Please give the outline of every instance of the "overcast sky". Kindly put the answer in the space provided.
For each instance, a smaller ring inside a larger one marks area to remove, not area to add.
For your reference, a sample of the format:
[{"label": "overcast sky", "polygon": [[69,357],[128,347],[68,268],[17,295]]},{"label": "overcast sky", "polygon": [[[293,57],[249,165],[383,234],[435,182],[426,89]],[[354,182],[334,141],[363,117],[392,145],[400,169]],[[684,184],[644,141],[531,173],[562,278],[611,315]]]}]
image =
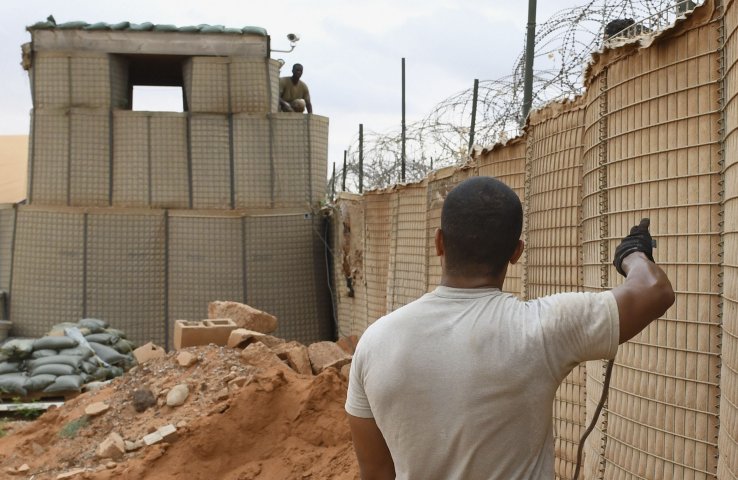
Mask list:
[{"label": "overcast sky", "polygon": [[[298,62],[304,65],[303,79],[310,87],[314,113],[330,117],[329,164],[342,162],[342,153],[357,134],[359,123],[363,123],[365,130],[386,131],[399,126],[401,119],[401,58],[406,57],[407,123],[420,120],[440,101],[472,85],[474,79],[496,79],[510,74],[516,57],[523,49],[527,15],[527,2],[504,0],[387,0],[358,1],[350,0],[244,0],[239,2],[215,0],[130,0],[123,2],[91,1],[3,0],[0,4],[0,69],[3,73],[0,95],[0,134],[27,134],[31,104],[28,76],[20,65],[20,45],[31,40],[24,28],[53,14],[58,23],[76,20],[115,23],[126,20],[137,23],[150,22],[181,26],[204,23],[238,27],[253,25],[264,27],[270,35],[273,49],[288,49],[287,34],[295,31],[301,38],[296,49],[288,54],[273,52],[273,58],[283,58],[287,63],[280,74],[289,75],[291,64]],[[575,0],[549,0],[538,4],[538,22],[542,23],[557,11],[581,4]]]}]

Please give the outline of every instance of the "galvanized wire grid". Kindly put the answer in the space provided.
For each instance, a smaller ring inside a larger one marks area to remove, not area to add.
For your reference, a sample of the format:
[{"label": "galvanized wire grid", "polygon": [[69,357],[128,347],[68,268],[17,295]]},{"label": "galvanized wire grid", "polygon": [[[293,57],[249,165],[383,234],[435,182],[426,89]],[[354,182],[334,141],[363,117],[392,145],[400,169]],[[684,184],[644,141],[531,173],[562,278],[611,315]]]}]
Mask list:
[{"label": "galvanized wire grid", "polygon": [[184,78],[185,96],[187,100],[188,110],[193,113],[230,113],[230,59],[226,57],[193,57],[185,63],[183,70]]},{"label": "galvanized wire grid", "polygon": [[301,206],[307,209],[311,203],[310,188],[310,159],[308,119],[305,115],[296,113],[270,116],[273,139],[272,146],[272,152],[274,188],[274,207],[284,207]]},{"label": "galvanized wire grid", "polygon": [[[648,478],[712,478],[716,473],[719,392],[720,321],[719,252],[720,179],[718,81],[717,24],[705,23],[666,43],[657,44],[611,65],[608,72],[608,155],[607,172],[610,239],[610,253],[641,217],[651,217],[651,230],[659,244],[653,255],[670,278],[676,292],[676,303],[669,311],[621,349],[613,375],[608,404],[608,433],[604,478],[622,478],[636,475]],[[610,270],[610,287],[620,284],[621,277]]]},{"label": "galvanized wire grid", "polygon": [[13,256],[13,243],[16,211],[13,205],[9,204],[0,204],[0,290],[9,291],[11,278],[11,263]]},{"label": "galvanized wire grid", "polygon": [[[257,114],[276,113],[276,103],[272,101],[272,84],[278,84],[278,62],[274,60],[238,58],[232,58],[230,64],[231,86],[231,107],[233,112]],[[277,74],[272,77],[275,65]]]},{"label": "galvanized wire grid", "polygon": [[321,221],[309,213],[292,215],[245,217],[246,275],[247,304],[273,314],[278,318],[278,329],[274,334],[280,337],[297,340],[307,344],[331,337],[333,328],[330,320],[327,283],[323,246],[318,234],[321,230]]},{"label": "galvanized wire grid", "polygon": [[78,206],[107,206],[110,202],[110,166],[111,161],[110,146],[110,117],[108,109],[85,109],[73,108],[67,118],[70,123],[69,160],[69,205]]},{"label": "galvanized wire grid", "polygon": [[114,132],[113,153],[113,186],[112,201],[114,206],[129,207],[136,207],[149,206],[151,185],[150,178],[151,172],[149,116],[145,113],[120,110],[116,110],[113,114],[113,128]]},{"label": "galvanized wire grid", "polygon": [[[526,143],[523,138],[506,144],[503,148],[497,148],[478,158],[478,172],[480,176],[492,176],[497,178],[514,190],[522,202],[524,197]],[[502,291],[522,297],[523,291],[522,281],[523,257],[516,265],[509,265]]]},{"label": "galvanized wire grid", "polygon": [[168,303],[168,333],[172,339],[175,320],[200,320],[208,318],[208,303],[214,301],[244,301],[244,277],[242,217],[238,216],[217,215],[199,215],[195,212],[187,211],[171,212],[168,225],[168,274],[169,278]]},{"label": "galvanized wire grid", "polygon": [[310,197],[310,203],[315,206],[325,199],[327,195],[328,157],[329,119],[326,117],[314,115],[307,116],[308,126],[309,158],[310,175],[308,188]]},{"label": "galvanized wire grid", "polygon": [[387,290],[387,311],[390,312],[415,300],[426,293],[426,217],[427,183],[420,183],[397,189],[391,200],[391,223],[389,260]]},{"label": "galvanized wire grid", "polygon": [[232,115],[233,129],[235,203],[236,208],[269,208],[273,206],[273,186],[274,166],[272,162],[271,129],[271,122],[269,117],[243,114]]},{"label": "galvanized wire grid", "polygon": [[29,204],[35,203],[51,205],[66,205],[69,198],[69,190],[70,172],[69,168],[70,134],[69,109],[60,110],[33,110],[32,153],[29,180]]},{"label": "galvanized wire grid", "polygon": [[187,116],[183,113],[156,113],[150,115],[149,126],[150,130],[149,139],[150,143],[151,177],[150,206],[157,208],[188,208],[190,195],[187,134]]},{"label": "galvanized wire grid", "polygon": [[21,337],[39,337],[44,335],[52,325],[64,321],[76,321],[83,317],[84,309],[84,214],[72,211],[55,212],[34,210],[30,207],[18,207],[13,265],[13,275],[11,287],[10,308],[14,334]]},{"label": "galvanized wire grid", "polygon": [[193,208],[198,209],[208,208],[227,209],[231,207],[231,200],[230,141],[229,118],[224,114],[191,114],[190,119],[190,142],[192,171],[191,176],[192,186]]},{"label": "galvanized wire grid", "polygon": [[[532,142],[528,164],[530,169],[527,220],[527,297],[533,298],[565,291],[574,292],[581,291],[581,198],[582,152],[584,128],[584,109],[577,103],[566,105],[561,113],[544,109],[531,115],[530,124]],[[568,479],[573,478],[579,441],[586,428],[586,366],[582,364],[575,367],[563,381],[556,394],[553,409],[555,444],[555,478]]]},{"label": "galvanized wire grid", "polygon": [[725,46],[723,61],[723,90],[721,96],[724,100],[723,125],[724,140],[723,165],[723,186],[722,247],[723,251],[722,306],[722,332],[720,384],[720,408],[719,412],[720,426],[718,444],[719,454],[717,472],[719,479],[738,479],[738,98],[738,8],[735,2],[727,2],[721,39]]},{"label": "galvanized wire grid", "polygon": [[[152,341],[160,345],[166,345],[167,335],[164,319],[166,310],[165,215],[163,211],[152,211],[148,212],[119,210],[114,213],[107,210],[86,214],[85,261],[85,281],[84,316],[105,319],[113,326],[126,332],[127,337],[139,344]],[[189,293],[195,296],[204,286],[200,287]]]},{"label": "galvanized wire grid", "polygon": [[365,223],[364,274],[366,282],[367,296],[367,326],[386,314],[387,296],[387,282],[390,246],[390,236],[392,228],[391,217],[391,206],[394,194],[387,192],[374,192],[366,195],[365,212]]}]

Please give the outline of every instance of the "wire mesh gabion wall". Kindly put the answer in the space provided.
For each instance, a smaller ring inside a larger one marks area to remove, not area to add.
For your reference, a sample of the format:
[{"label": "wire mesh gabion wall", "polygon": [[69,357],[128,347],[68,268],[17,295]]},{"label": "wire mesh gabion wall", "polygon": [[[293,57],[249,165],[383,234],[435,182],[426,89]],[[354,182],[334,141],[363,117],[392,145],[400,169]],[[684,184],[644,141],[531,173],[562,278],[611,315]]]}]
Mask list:
[{"label": "wire mesh gabion wall", "polygon": [[[734,79],[736,15],[731,1],[722,9],[711,0],[648,44],[614,49],[599,56],[589,74],[587,92],[575,103],[558,103],[533,116],[522,138],[495,147],[475,159],[477,174],[508,174],[511,169],[493,167],[501,159],[522,158],[527,219],[523,230],[530,249],[522,281],[530,297],[568,289],[604,292],[623,281],[610,264],[616,244],[641,217],[649,217],[657,247],[653,254],[673,283],[677,301],[665,315],[620,348],[615,363],[608,402],[584,448],[585,460],[581,478],[604,479],[655,478],[736,479],[738,442],[736,432],[737,347],[735,322],[736,260],[736,198],[735,151]],[[595,360],[580,368],[579,376],[562,385],[555,402],[557,478],[572,478],[572,451],[579,440],[584,414],[589,424],[602,392],[604,362]],[[545,232],[547,223],[570,204],[580,211],[569,224],[561,218],[550,230],[565,224],[575,231],[573,253],[541,254],[557,247],[556,239],[572,236]],[[577,270],[573,283],[565,277],[539,277],[537,273],[558,262],[564,265],[555,271]],[[391,235],[412,234],[417,228],[395,212]],[[435,228],[441,197],[427,204],[426,233]],[[427,288],[432,289],[438,277],[431,250],[426,250]],[[420,188],[420,184],[391,189],[400,200],[409,188]],[[565,174],[565,164],[580,172],[573,179]],[[429,199],[433,198],[433,178],[426,179]],[[360,197],[352,199],[354,210],[361,206]],[[393,294],[387,281],[387,298]],[[339,322],[343,306],[339,297]]]}]

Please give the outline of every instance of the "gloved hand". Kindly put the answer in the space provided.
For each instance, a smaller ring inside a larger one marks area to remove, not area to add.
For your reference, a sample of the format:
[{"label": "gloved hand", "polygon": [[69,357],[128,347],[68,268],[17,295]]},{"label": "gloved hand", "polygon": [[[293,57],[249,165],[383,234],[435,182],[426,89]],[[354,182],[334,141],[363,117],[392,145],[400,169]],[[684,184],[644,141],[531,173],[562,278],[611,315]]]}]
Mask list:
[{"label": "gloved hand", "polygon": [[632,253],[637,252],[641,252],[645,254],[648,259],[654,262],[652,254],[653,250],[653,242],[649,230],[650,218],[643,218],[638,225],[632,227],[629,235],[624,238],[615,250],[613,264],[618,272],[623,276],[627,276],[622,267],[622,263],[625,258]]}]

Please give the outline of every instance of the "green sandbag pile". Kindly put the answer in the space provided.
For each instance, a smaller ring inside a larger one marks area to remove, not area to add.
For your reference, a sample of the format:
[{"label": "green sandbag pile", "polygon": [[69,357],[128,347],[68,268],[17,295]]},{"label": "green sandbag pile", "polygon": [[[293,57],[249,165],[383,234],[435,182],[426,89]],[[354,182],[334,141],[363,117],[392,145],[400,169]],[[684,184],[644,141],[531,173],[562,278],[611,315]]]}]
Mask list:
[{"label": "green sandbag pile", "polygon": [[26,396],[37,392],[50,393],[80,392],[85,383],[110,379],[121,375],[135,364],[135,359],[132,354],[135,346],[122,331],[108,327],[108,323],[103,320],[88,318],[75,323],[63,323],[54,326],[47,336],[37,339],[13,339],[0,346],[0,393],[19,396]]}]

